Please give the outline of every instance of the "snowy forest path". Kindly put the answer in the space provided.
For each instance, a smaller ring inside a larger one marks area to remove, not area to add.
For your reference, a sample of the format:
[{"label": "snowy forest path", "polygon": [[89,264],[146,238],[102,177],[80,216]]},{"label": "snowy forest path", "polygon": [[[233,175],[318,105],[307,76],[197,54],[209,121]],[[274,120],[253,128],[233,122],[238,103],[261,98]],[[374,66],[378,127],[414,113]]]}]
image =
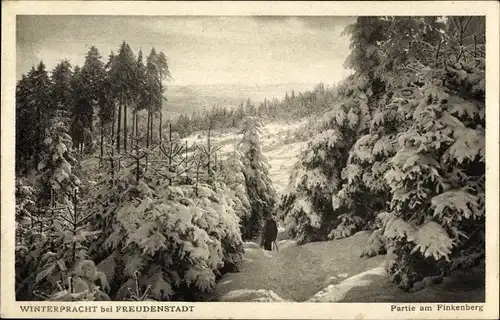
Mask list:
[{"label": "snowy forest path", "polygon": [[360,253],[366,244],[369,236],[369,232],[361,231],[348,238],[330,241],[310,243],[299,246],[292,240],[287,239],[279,241],[279,251],[265,251],[255,242],[246,242],[244,260],[239,272],[226,274],[217,282],[214,300],[219,301],[246,302],[250,301],[271,302],[287,301],[292,302],[406,302],[458,302],[462,301],[483,302],[484,296],[485,270],[483,266],[457,270],[450,276],[445,278],[441,284],[429,287],[414,293],[405,292],[393,285],[385,271],[384,264],[385,256],[381,255],[368,259],[360,257]]},{"label": "snowy forest path", "polygon": [[[283,239],[281,234],[284,230],[280,226],[280,233],[278,237],[279,252],[273,251],[266,251],[259,247],[258,243],[248,242],[244,243],[245,251],[240,272],[226,274],[217,282],[215,300],[226,301],[274,301],[278,300],[295,301],[305,301],[312,298],[324,288],[332,284],[336,285],[350,277],[372,269],[380,267],[383,257],[364,259],[359,258],[361,251],[368,239],[369,233],[359,233],[349,238],[333,241],[310,243],[299,247],[294,240]],[[268,160],[270,165],[269,175],[278,194],[282,193],[286,188],[291,170],[306,142],[301,141],[265,148],[264,153]],[[344,295],[350,289],[342,285],[342,291],[336,295],[335,299]],[[265,144],[269,145],[270,141],[264,140]]]},{"label": "snowy forest path", "polygon": [[238,301],[261,300],[274,301],[282,299],[289,301],[306,301],[326,287],[331,284],[337,284],[350,277],[381,266],[383,256],[366,259],[359,258],[360,251],[368,238],[368,233],[361,232],[349,238],[333,241],[311,243],[299,246],[292,240],[279,240],[279,251],[265,251],[254,242],[246,242],[244,260],[239,272],[224,275],[217,284],[216,293],[216,300],[227,301]]}]

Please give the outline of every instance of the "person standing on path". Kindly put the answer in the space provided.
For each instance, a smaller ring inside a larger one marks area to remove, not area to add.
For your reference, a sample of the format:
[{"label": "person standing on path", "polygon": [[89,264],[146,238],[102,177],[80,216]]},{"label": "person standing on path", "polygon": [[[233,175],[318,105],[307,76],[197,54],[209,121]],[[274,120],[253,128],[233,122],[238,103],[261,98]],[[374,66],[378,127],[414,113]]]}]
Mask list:
[{"label": "person standing on path", "polygon": [[272,251],[272,243],[276,241],[278,233],[277,223],[276,222],[271,215],[266,220],[264,226],[263,234],[262,237],[261,246],[263,246],[265,250]]}]

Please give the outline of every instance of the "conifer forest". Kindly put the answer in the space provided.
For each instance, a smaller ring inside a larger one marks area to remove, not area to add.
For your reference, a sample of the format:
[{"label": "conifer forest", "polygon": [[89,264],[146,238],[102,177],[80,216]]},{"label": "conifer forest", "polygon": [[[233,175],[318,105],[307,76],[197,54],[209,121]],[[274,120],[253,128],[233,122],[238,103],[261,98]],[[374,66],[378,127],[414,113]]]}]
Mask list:
[{"label": "conifer forest", "polygon": [[[257,101],[241,95],[240,103],[209,105],[175,115],[169,112],[170,90],[176,78],[168,46],[132,46],[128,39],[117,39],[113,52],[102,52],[97,44],[87,43],[83,65],[62,56],[53,68],[40,60],[18,78],[15,96],[15,292],[17,300],[102,301],[343,301],[347,302],[386,301],[484,301],[485,217],[485,18],[480,16],[367,16],[353,17],[338,35],[332,31],[330,37],[346,37],[349,49],[343,67],[351,72],[336,83],[319,83],[304,91],[291,90]],[[264,228],[271,217],[279,230],[269,251],[263,247]],[[338,285],[363,272],[371,273],[373,283],[358,288],[354,279],[346,292]]]}]

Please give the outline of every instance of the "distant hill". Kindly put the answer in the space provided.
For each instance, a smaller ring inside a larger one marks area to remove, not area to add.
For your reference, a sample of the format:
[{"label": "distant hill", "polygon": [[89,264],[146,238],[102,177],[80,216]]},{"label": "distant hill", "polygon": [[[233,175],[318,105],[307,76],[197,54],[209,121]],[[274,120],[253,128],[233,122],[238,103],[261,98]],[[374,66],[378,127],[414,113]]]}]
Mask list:
[{"label": "distant hill", "polygon": [[250,98],[254,104],[258,104],[266,98],[271,101],[274,98],[283,99],[286,93],[290,93],[293,89],[296,93],[313,89],[316,84],[304,83],[284,83],[282,84],[260,85],[219,84],[213,85],[190,85],[186,86],[174,85],[167,85],[167,90],[165,94],[166,101],[163,102],[163,106],[166,116],[174,118],[178,116],[182,113],[191,113],[196,110],[202,110],[204,106],[211,109],[214,105],[222,107],[234,107]]}]

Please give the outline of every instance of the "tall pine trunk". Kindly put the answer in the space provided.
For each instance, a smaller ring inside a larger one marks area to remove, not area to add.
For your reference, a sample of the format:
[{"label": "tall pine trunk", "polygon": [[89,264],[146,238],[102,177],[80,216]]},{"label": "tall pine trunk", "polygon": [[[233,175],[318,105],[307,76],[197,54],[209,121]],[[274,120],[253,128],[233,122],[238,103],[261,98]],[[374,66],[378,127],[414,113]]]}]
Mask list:
[{"label": "tall pine trunk", "polygon": [[115,133],[116,107],[114,103],[113,104],[112,116],[111,129],[111,136],[110,145],[111,149],[110,151],[112,156],[110,160],[111,168],[111,173],[113,184],[114,182],[114,161],[113,157],[114,153],[114,143]]},{"label": "tall pine trunk", "polygon": [[159,122],[159,131],[158,129],[159,135],[159,140],[160,144],[162,141],[162,107],[160,107]]},{"label": "tall pine trunk", "polygon": [[[150,133],[151,135],[150,128],[151,116],[151,112],[148,108],[147,120],[147,124],[146,141],[146,147],[147,149],[150,145]],[[146,163],[145,168],[145,172],[148,170],[149,158],[147,153],[145,157]]]},{"label": "tall pine trunk", "polygon": [[38,105],[36,111],[37,118],[36,131],[36,140],[35,144],[36,144],[35,156],[35,160],[34,167],[36,171],[38,168],[38,164],[40,160],[41,147],[42,141],[42,120],[41,109],[40,105]]},{"label": "tall pine trunk", "polygon": [[127,105],[125,102],[124,107],[124,142],[124,151],[127,152],[127,144],[128,134],[127,117],[127,113],[128,107],[127,109]]},{"label": "tall pine trunk", "polygon": [[135,128],[136,129],[135,125],[136,121],[136,113],[137,113],[136,109],[134,109],[132,115],[133,116],[132,121],[132,134],[130,134],[134,137],[136,136],[136,132]]},{"label": "tall pine trunk", "polygon": [[122,99],[120,96],[119,103],[118,117],[117,132],[117,152],[120,153],[120,144],[121,140],[120,139],[121,129],[122,105]]},{"label": "tall pine trunk", "polygon": [[139,121],[139,115],[136,111],[135,118],[135,132],[136,136],[139,136],[138,129],[139,129],[138,125]]},{"label": "tall pine trunk", "polygon": [[104,133],[105,135],[104,128],[104,122],[102,114],[103,112],[101,111],[101,125],[100,148],[100,154],[99,169],[102,165],[104,152]]},{"label": "tall pine trunk", "polygon": [[159,112],[159,131],[158,129],[159,135],[159,141],[161,144],[162,140],[162,111],[163,93],[162,78],[163,78],[161,70],[160,71],[160,93]]},{"label": "tall pine trunk", "polygon": [[146,147],[149,147],[150,143],[150,126],[151,116],[151,112],[152,111],[148,110],[148,113],[147,118],[148,116],[147,123],[147,130],[146,143]]},{"label": "tall pine trunk", "polygon": [[208,148],[208,176],[211,177],[211,156],[212,149],[211,148],[211,135],[212,123],[212,119],[210,119],[208,133],[208,138],[207,136],[208,142],[207,140]]},{"label": "tall pine trunk", "polygon": [[[169,172],[172,165],[172,148],[173,150],[172,143],[172,135],[171,124],[169,124],[169,148],[170,152],[169,159]],[[172,178],[169,178],[169,186],[173,185],[172,184]]]},{"label": "tall pine trunk", "polygon": [[116,116],[115,118],[116,112],[116,104],[115,106],[113,102],[112,118],[111,125],[111,140],[110,146],[111,144],[111,149],[113,149],[114,140],[115,136],[114,138],[115,129],[114,131],[115,125]]},{"label": "tall pine trunk", "polygon": [[154,142],[153,129],[153,123],[154,121],[153,116],[153,112],[151,112],[150,118],[151,116],[150,124],[150,128],[151,140],[151,144],[155,143]]}]

